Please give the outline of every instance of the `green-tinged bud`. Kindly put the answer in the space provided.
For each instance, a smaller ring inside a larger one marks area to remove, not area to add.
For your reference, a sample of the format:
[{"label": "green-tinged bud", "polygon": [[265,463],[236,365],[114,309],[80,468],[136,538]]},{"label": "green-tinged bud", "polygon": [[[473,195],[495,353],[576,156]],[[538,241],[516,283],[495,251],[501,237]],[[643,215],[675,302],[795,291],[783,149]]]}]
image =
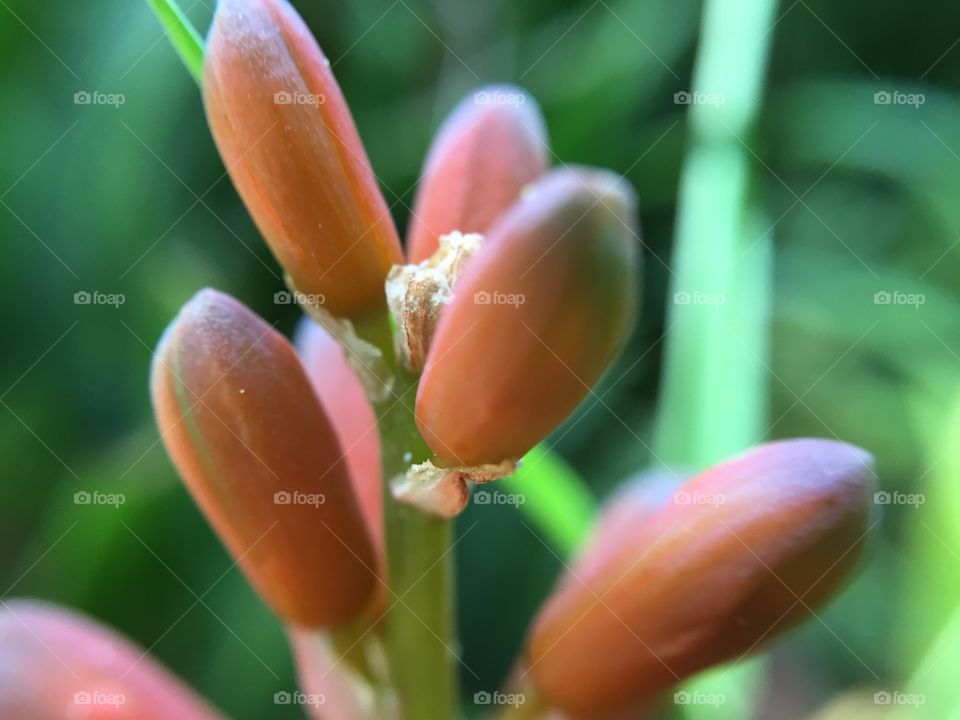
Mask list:
[{"label": "green-tinged bud", "polygon": [[338,439],[290,343],[259,317],[228,295],[205,289],[188,302],[163,336],[155,355],[150,379],[154,408],[165,446],[191,494],[257,591],[280,616],[292,623],[313,627],[339,625],[360,611],[373,594],[376,564],[372,545],[352,489],[347,464]]}]

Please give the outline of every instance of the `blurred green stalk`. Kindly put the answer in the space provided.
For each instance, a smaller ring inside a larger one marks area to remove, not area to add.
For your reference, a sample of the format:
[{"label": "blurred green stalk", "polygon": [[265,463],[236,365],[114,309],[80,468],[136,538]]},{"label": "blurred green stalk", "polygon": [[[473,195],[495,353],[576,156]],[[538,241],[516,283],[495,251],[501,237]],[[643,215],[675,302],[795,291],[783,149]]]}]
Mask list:
[{"label": "blurred green stalk", "polygon": [[[766,435],[767,417],[768,316],[771,300],[772,235],[751,192],[753,153],[749,147],[758,114],[777,0],[706,0],[692,88],[676,100],[689,102],[690,149],[682,169],[673,264],[674,274],[668,313],[663,383],[655,429],[654,446],[657,462],[698,470],[746,449]],[[691,692],[723,697],[722,705],[693,704],[682,707],[688,718],[739,718],[753,716],[757,688],[763,673],[763,662],[755,660],[708,672],[685,686]]]},{"label": "blurred green stalk", "polygon": [[655,451],[659,461],[700,469],[732,455],[763,438],[766,426],[766,369],[768,354],[767,318],[770,302],[771,234],[761,229],[762,217],[751,195],[751,141],[760,101],[776,0],[708,0],[705,6],[702,35],[689,100],[690,149],[682,170],[673,266],[672,302],[668,311],[664,377],[655,431]]},{"label": "blurred green stalk", "polygon": [[187,18],[175,0],[146,0],[149,4],[165,29],[166,33],[178,55],[199,86],[202,85],[202,72],[204,49],[203,39]]}]

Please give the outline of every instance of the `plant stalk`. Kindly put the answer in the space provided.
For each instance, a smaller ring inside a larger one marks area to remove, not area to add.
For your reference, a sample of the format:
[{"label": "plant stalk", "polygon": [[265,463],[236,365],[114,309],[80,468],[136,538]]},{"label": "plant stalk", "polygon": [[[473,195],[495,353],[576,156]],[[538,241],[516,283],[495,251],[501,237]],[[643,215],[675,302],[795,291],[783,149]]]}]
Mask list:
[{"label": "plant stalk", "polygon": [[386,645],[391,677],[403,720],[455,720],[458,716],[458,694],[457,667],[459,650],[455,632],[453,529],[453,521],[427,514],[415,508],[396,502],[390,490],[391,480],[406,473],[411,466],[429,460],[433,454],[416,428],[414,409],[418,378],[404,369],[394,358],[389,314],[385,311],[374,316],[356,320],[355,327],[360,336],[380,348],[394,374],[393,390],[387,399],[375,404],[381,448],[389,592],[386,620]]}]

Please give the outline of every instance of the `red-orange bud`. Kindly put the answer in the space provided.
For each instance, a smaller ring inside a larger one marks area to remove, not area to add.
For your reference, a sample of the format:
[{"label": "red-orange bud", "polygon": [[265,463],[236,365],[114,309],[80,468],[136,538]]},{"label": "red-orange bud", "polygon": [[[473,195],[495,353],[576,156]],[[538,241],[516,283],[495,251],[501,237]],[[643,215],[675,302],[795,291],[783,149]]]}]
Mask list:
[{"label": "red-orange bud", "polygon": [[300,292],[311,295],[335,315],[352,316],[384,306],[383,282],[391,266],[403,261],[396,231],[347,106],[324,55],[300,17],[285,0],[219,0],[206,51],[203,88],[208,119],[216,144],[236,187],[273,252]]},{"label": "red-orange bud", "polygon": [[183,683],[139,648],[110,630],[73,612],[40,602],[18,600],[5,602],[0,610],[0,716],[6,720],[62,720],[66,718],[161,720],[215,720],[223,718]]},{"label": "red-orange bud", "polygon": [[635,703],[708,666],[749,653],[808,616],[825,603],[852,570],[868,530],[872,458],[862,450],[842,443],[822,440],[797,440],[767,444],[697,475],[673,494],[669,501],[617,545],[616,538],[607,536],[603,562],[579,565],[574,581],[566,580],[538,615],[528,641],[527,658],[534,683],[548,701],[572,713],[596,716]]},{"label": "red-orange bud", "polygon": [[437,248],[439,236],[455,231],[483,234],[520,196],[522,188],[543,174],[547,167],[547,137],[542,117],[534,100],[520,88],[509,86],[490,86],[482,88],[463,99],[439,130],[427,158],[411,217],[407,254],[410,263],[418,263],[430,257]]},{"label": "red-orange bud", "polygon": [[336,436],[290,343],[241,303],[221,293],[205,289],[188,302],[166,332],[156,351],[150,379],[154,408],[165,446],[191,494],[262,598],[285,620],[307,626],[333,626],[352,618],[371,597],[375,579],[374,551],[352,490],[346,462]]},{"label": "red-orange bud", "polygon": [[519,458],[560,424],[590,390],[622,344],[632,324],[637,296],[635,202],[631,189],[612,172],[582,169],[561,169],[547,174],[494,225],[479,252],[470,260],[454,287],[454,299],[442,311],[418,389],[415,417],[423,437],[436,454],[452,465],[477,465]]}]

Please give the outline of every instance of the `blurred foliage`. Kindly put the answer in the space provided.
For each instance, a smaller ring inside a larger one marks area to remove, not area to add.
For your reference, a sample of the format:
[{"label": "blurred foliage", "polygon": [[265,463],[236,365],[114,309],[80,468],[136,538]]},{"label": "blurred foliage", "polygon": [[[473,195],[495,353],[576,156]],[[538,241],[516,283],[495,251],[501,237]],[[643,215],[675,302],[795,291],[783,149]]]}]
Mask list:
[{"label": "blurred foliage", "polygon": [[[201,286],[213,286],[234,294],[284,330],[292,329],[297,311],[271,302],[282,285],[279,272],[228,181],[209,136],[196,86],[174,53],[146,2],[115,0],[80,3],[0,1],[0,51],[5,102],[1,119],[0,210],[3,355],[0,359],[0,444],[5,490],[0,508],[1,597],[39,596],[74,605],[131,635],[236,718],[295,717],[272,704],[272,693],[294,685],[282,630],[247,586],[182,490],[157,440],[145,388],[151,348],[178,307]],[[927,3],[804,0],[780,6],[759,130],[748,139],[757,193],[774,236],[773,347],[766,378],[772,438],[805,435],[842,438],[874,451],[882,491],[924,495],[924,504],[880,504],[865,569],[840,600],[775,649],[765,717],[804,717],[837,693],[853,688],[895,690],[922,673],[946,688],[951,661],[934,652],[956,634],[960,560],[958,412],[960,393],[960,203],[960,5],[942,0]],[[694,0],[364,1],[296,3],[331,59],[395,217],[405,227],[421,162],[433,131],[458,98],[480,83],[510,81],[525,85],[543,104],[556,161],[598,164],[626,174],[641,196],[646,263],[643,310],[634,338],[612,372],[551,442],[599,496],[650,463],[649,441],[658,388],[678,176],[689,135],[673,93],[689,88],[701,8]],[[527,621],[561,569],[561,562],[511,507],[472,505],[459,524],[470,536],[457,546],[465,693],[496,687],[513,662]],[[76,491],[125,494],[119,509],[74,504]],[[120,307],[74,304],[79,291],[124,294]],[[199,29],[209,26],[212,0],[183,6]],[[121,105],[77,104],[76,93],[123,94]],[[917,106],[875,103],[876,92],[922,95]],[[922,296],[923,304],[877,304],[877,292]]]}]

